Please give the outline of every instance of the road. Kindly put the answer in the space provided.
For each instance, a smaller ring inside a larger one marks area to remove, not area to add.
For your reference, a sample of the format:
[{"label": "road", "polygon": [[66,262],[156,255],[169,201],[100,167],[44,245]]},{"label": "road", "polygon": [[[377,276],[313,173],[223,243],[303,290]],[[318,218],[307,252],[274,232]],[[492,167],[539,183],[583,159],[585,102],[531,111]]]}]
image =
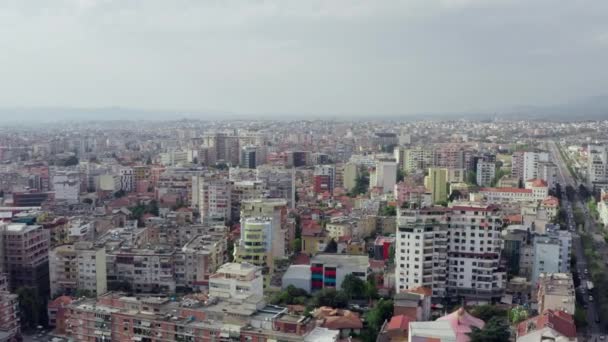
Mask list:
[{"label": "road", "polygon": [[[577,262],[576,268],[581,280],[581,284],[584,288],[585,281],[591,276],[585,272],[588,268],[587,260],[584,254],[580,236],[576,231],[574,220],[573,206],[580,209],[584,213],[585,223],[584,227],[579,228],[591,233],[594,237],[597,233],[594,222],[589,213],[585,204],[578,200],[578,196],[575,196],[573,203],[570,203],[566,195],[565,190],[566,186],[570,185],[576,190],[578,187],[578,183],[571,175],[554,141],[550,141],[548,145],[554,161],[558,169],[558,180],[562,188],[562,208],[565,208],[567,213],[567,223],[568,227],[573,233],[573,240],[572,242]],[[599,340],[599,337],[605,334],[602,324],[604,320],[608,318],[601,318],[595,301],[589,301],[589,294],[586,290],[583,295],[588,306],[586,310],[588,326],[587,332],[589,341]],[[595,239],[597,248],[602,251],[606,250],[603,239]],[[596,322],[599,318],[600,322]]]}]

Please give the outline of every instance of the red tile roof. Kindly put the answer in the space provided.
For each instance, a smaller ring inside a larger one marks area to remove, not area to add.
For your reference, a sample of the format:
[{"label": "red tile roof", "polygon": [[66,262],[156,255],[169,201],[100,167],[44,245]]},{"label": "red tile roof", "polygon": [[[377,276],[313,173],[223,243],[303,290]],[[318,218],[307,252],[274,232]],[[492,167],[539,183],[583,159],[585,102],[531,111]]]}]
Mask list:
[{"label": "red tile roof", "polygon": [[393,316],[389,322],[386,329],[387,331],[392,330],[401,330],[405,331],[408,330],[410,319],[410,318],[404,315],[399,315],[397,316]]},{"label": "red tile roof", "polygon": [[542,315],[537,316],[520,323],[517,328],[518,336],[523,336],[538,329],[542,329],[546,327],[550,327],[559,333],[569,338],[573,338],[577,336],[575,323],[574,322],[573,316],[563,311],[545,310]]},{"label": "red tile roof", "polygon": [[493,188],[489,187],[491,188],[480,188],[479,191],[482,192],[492,192],[511,193],[533,193],[532,189],[510,188],[512,187],[498,188]]},{"label": "red tile roof", "polygon": [[548,185],[546,181],[542,179],[537,178],[535,179],[531,179],[526,182],[530,182],[533,187],[547,187]]}]

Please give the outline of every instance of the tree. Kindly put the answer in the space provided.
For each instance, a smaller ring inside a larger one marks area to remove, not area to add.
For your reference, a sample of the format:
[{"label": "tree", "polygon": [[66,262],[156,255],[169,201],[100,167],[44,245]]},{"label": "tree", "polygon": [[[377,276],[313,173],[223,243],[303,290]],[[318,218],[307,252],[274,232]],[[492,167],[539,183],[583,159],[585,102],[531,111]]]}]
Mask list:
[{"label": "tree", "polygon": [[146,161],[146,164],[149,165],[153,164],[152,163],[152,159],[149,155]]},{"label": "tree", "polygon": [[575,321],[576,327],[580,329],[586,327],[588,323],[587,320],[587,316],[585,310],[584,310],[577,305],[575,309],[574,319]]},{"label": "tree", "polygon": [[496,317],[500,317],[506,320],[507,316],[507,311],[503,309],[493,305],[485,304],[487,305],[479,305],[474,307],[470,310],[470,314],[486,322],[490,320],[491,318]]},{"label": "tree", "polygon": [[93,200],[90,198],[84,198],[82,201],[83,203],[91,205],[92,203],[93,205]]},{"label": "tree", "polygon": [[324,253],[337,253],[337,242],[333,239],[331,239],[326,246],[324,250]]},{"label": "tree", "polygon": [[364,294],[365,282],[358,277],[352,274],[347,274],[344,278],[341,285],[342,289],[349,299],[357,299],[361,298]]},{"label": "tree", "polygon": [[291,305],[295,304],[302,305],[308,301],[309,297],[308,293],[304,290],[296,287],[290,284],[287,288],[277,293],[270,298],[270,303],[276,305]]},{"label": "tree", "polygon": [[383,300],[381,299],[371,310],[366,313],[365,318],[369,326],[369,329],[373,332],[372,335],[377,335],[381,328],[384,322],[388,319],[392,317],[394,308],[393,301],[391,300]]},{"label": "tree", "polygon": [[301,238],[297,238],[292,241],[292,250],[297,253],[301,251],[301,247],[302,243]]},{"label": "tree", "polygon": [[470,342],[510,342],[510,334],[509,327],[504,320],[496,317],[489,320],[482,329],[476,328],[478,327],[473,327],[471,332],[468,334]]},{"label": "tree", "polygon": [[467,174],[467,178],[466,183],[470,185],[477,185],[477,176],[475,171],[469,171]]},{"label": "tree", "polygon": [[520,306],[519,306],[512,308],[509,312],[509,321],[514,325],[519,323],[525,320],[529,317],[528,311],[524,308]]},{"label": "tree", "polygon": [[116,198],[120,198],[125,196],[126,194],[126,193],[123,189],[119,190],[114,193],[114,197]]},{"label": "tree", "polygon": [[350,197],[355,197],[360,194],[365,194],[367,191],[369,187],[369,172],[365,169],[364,169],[360,171],[355,180],[355,186],[351,192],[350,193]]},{"label": "tree", "polygon": [[397,174],[396,181],[399,182],[403,181],[406,175],[405,171],[402,169],[398,168],[397,170]]},{"label": "tree", "polygon": [[44,304],[39,296],[37,296],[36,292],[33,288],[27,287],[20,287],[15,292],[18,296],[19,307],[21,316],[21,322],[24,327],[31,329],[33,329],[42,324],[46,324],[44,314],[46,312]]},{"label": "tree", "polygon": [[345,308],[348,303],[348,298],[346,294],[342,291],[337,291],[334,289],[328,288],[324,288],[317,292],[313,297],[312,301],[310,301],[311,307],[329,306],[335,308]]},{"label": "tree", "polygon": [[366,299],[371,300],[379,298],[378,290],[376,286],[375,279],[373,275],[370,275],[365,283],[364,291],[364,295]]},{"label": "tree", "polygon": [[456,199],[458,199],[462,197],[462,193],[458,190],[453,190],[450,194],[448,198],[449,203],[450,202],[452,202]]},{"label": "tree", "polygon": [[395,206],[389,205],[385,206],[383,206],[380,210],[380,216],[396,216],[397,214]]}]

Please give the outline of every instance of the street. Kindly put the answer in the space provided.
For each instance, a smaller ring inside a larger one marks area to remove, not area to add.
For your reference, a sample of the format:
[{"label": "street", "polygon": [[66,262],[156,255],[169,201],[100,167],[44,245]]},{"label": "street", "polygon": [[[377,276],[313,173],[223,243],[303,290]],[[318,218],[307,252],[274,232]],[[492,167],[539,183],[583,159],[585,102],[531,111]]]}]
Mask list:
[{"label": "street", "polygon": [[[562,187],[561,206],[567,211],[567,225],[569,230],[573,232],[573,238],[572,245],[574,249],[574,254],[576,258],[576,270],[571,270],[572,272],[576,271],[581,279],[581,288],[585,288],[586,280],[591,280],[588,271],[588,266],[582,243],[580,236],[576,230],[581,229],[590,233],[594,238],[594,243],[600,251],[605,251],[606,247],[603,239],[595,239],[597,233],[593,218],[591,218],[586,206],[578,200],[576,195],[572,204],[568,199],[565,190],[566,186],[570,185],[576,190],[578,187],[577,181],[573,179],[554,141],[550,141],[548,145],[554,161],[558,169],[558,181]],[[587,306],[586,310],[588,326],[587,333],[590,341],[599,340],[600,337],[606,333],[602,326],[602,319],[599,315],[599,311],[595,301],[591,301],[589,296],[598,289],[593,289],[592,293],[588,293],[585,289],[583,297]],[[583,227],[576,227],[574,220],[574,207],[579,208],[584,215],[585,223]]]}]

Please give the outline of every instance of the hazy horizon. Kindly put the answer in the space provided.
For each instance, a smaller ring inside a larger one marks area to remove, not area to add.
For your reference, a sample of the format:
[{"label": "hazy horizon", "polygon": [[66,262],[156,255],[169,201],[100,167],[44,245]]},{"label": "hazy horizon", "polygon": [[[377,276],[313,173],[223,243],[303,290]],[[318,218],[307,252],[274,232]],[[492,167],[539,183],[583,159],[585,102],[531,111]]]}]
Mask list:
[{"label": "hazy horizon", "polygon": [[207,113],[245,118],[280,116],[286,114],[320,116],[330,113],[335,116],[387,116],[429,113],[484,113],[523,105],[552,106],[604,94],[608,86],[608,1],[573,2],[498,0],[321,1],[193,1],[46,0],[37,2],[10,1],[0,4],[1,31],[0,36],[4,52],[0,57],[0,110],[0,121],[7,120],[7,108],[52,108],[93,109],[83,119],[104,118],[97,109],[116,108],[160,112]]}]

